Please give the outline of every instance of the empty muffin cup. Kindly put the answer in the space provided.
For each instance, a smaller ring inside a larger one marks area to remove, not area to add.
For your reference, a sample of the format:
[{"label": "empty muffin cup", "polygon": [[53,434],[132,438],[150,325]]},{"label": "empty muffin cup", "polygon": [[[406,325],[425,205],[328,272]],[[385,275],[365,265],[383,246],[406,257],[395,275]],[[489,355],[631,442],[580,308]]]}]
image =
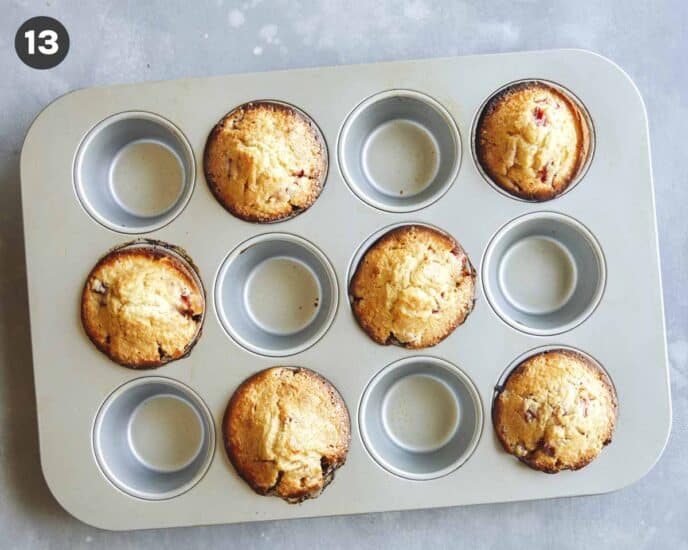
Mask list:
[{"label": "empty muffin cup", "polygon": [[84,138],[77,152],[74,165],[74,181],[77,197],[86,211],[95,221],[112,230],[123,233],[147,233],[163,227],[179,215],[191,198],[195,180],[195,163],[192,149],[186,138],[174,124],[156,114],[145,112],[124,112],[112,116],[97,124]]},{"label": "empty muffin cup", "polygon": [[449,474],[468,460],[477,445],[482,431],[483,419],[482,406],[478,392],[471,380],[456,366],[439,358],[416,356],[400,360],[387,366],[372,379],[364,391],[359,408],[358,418],[360,431],[365,447],[374,460],[384,469],[398,476],[413,480],[429,480]]},{"label": "empty muffin cup", "polygon": [[241,244],[225,258],[217,275],[214,294],[215,306],[221,324],[227,333],[237,344],[254,353],[274,357],[293,355],[310,347],[324,335],[334,319],[338,303],[338,287],[334,268],[322,252],[311,243],[297,236],[281,233],[273,233],[256,236]]},{"label": "empty muffin cup", "polygon": [[561,333],[573,328],[589,317],[601,300],[606,282],[605,260],[601,247],[594,235],[582,224],[573,218],[555,212],[537,212],[516,218],[501,228],[489,243],[483,258],[482,271],[482,283],[487,300],[498,316],[511,326],[524,332],[536,335],[549,335]]},{"label": "empty muffin cup", "polygon": [[461,143],[458,128],[450,113],[438,102],[429,96],[410,90],[389,90],[369,97],[356,107],[346,119],[340,133],[338,144],[338,155],[341,172],[349,187],[361,200],[378,209],[390,212],[407,212],[420,209],[438,200],[449,188],[458,174],[461,157]]},{"label": "empty muffin cup", "polygon": [[105,477],[116,487],[130,496],[150,500],[162,500],[175,497],[189,490],[201,480],[212,462],[215,446],[215,436],[213,418],[207,407],[195,392],[180,382],[165,377],[142,377],[122,385],[109,396],[98,411],[93,430],[93,444],[96,460]]}]

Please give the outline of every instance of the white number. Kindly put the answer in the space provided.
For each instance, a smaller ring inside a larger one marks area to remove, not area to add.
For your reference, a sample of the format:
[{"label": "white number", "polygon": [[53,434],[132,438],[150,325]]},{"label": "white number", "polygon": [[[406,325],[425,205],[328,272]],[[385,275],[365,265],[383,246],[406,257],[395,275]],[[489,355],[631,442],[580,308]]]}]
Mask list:
[{"label": "white number", "polygon": [[39,33],[38,38],[44,40],[43,45],[39,45],[38,48],[39,52],[45,55],[52,55],[58,52],[59,47],[57,41],[58,35],[55,31],[51,30],[44,30]]},{"label": "white number", "polygon": [[[39,52],[44,55],[52,55],[58,52],[59,46],[57,41],[58,35],[55,31],[48,29],[41,31],[38,35],[38,39],[42,40],[42,44],[39,44],[38,49]],[[34,55],[36,50],[35,43],[35,30],[29,30],[23,34],[28,42],[28,55]]]},{"label": "white number", "polygon": [[34,55],[35,53],[35,31],[33,30],[29,30],[24,33],[24,35],[28,42],[28,54],[30,55]]}]

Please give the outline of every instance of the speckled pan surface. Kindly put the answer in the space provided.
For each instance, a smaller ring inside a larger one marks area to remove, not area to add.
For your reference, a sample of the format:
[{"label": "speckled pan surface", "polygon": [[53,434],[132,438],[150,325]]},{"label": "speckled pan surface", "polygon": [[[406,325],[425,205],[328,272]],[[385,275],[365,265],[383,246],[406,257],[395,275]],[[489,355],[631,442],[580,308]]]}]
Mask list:
[{"label": "speckled pan surface", "polygon": [[[643,477],[661,455],[670,431],[671,411],[647,121],[643,102],[630,78],[614,64],[595,54],[574,49],[386,63],[216,77],[82,90],[61,97],[42,112],[31,127],[22,152],[21,171],[34,367],[43,473],[55,497],[69,512],[87,523],[112,530],[236,522],[444,506],[598,493],[619,489]],[[144,236],[179,245],[190,254],[211,297],[220,264],[237,245],[258,234],[283,231],[306,239],[323,252],[335,269],[340,296],[335,320],[316,345],[288,358],[259,357],[236,344],[222,329],[210,299],[203,334],[190,357],[167,365],[157,373],[182,382],[203,398],[219,428],[227,401],[240,382],[256,371],[277,364],[299,365],[316,370],[337,386],[353,418],[349,458],[320,498],[296,506],[255,494],[234,472],[218,442],[213,462],[197,485],[177,498],[156,502],[134,498],[114,488],[98,468],[92,446],[92,429],[99,407],[117,387],[144,374],[116,366],[90,344],[79,322],[78,305],[83,281],[96,260],[106,251],[133,238],[110,230],[90,218],[78,201],[73,181],[74,155],[89,130],[108,116],[125,111],[150,111],[170,121],[186,136],[195,156],[196,183],[189,203],[172,222]],[[359,329],[347,303],[347,273],[360,244],[384,227],[403,222],[425,222],[455,235],[479,272],[487,245],[498,230],[517,216],[540,211],[555,211],[576,219],[595,236],[604,254],[606,281],[601,300],[590,316],[574,328],[552,336],[534,336],[511,327],[494,312],[478,284],[476,306],[466,323],[435,347],[420,352],[375,344]],[[617,389],[620,407],[614,441],[586,469],[549,476],[524,467],[500,449],[488,418],[494,388],[507,366],[529,349],[558,344],[581,349],[605,367]],[[322,195],[309,210],[283,223],[267,226],[246,223],[227,214],[205,184],[201,159],[208,132],[225,113],[245,101],[266,98],[287,101],[309,114],[323,132],[330,156],[330,171]],[[373,461],[362,443],[356,418],[363,389],[385,365],[419,354],[441,358],[461,368],[478,390],[485,420],[475,452],[460,468],[438,479],[414,482],[391,474]],[[505,197],[485,182],[471,156],[471,126],[485,98],[507,83],[528,77],[553,81],[572,91],[586,106],[594,123],[596,147],[589,171],[572,191],[547,203],[529,203]],[[455,121],[461,136],[461,165],[456,180],[441,198],[421,210],[402,213],[385,212],[362,203],[343,180],[336,156],[339,131],[350,112],[370,95],[394,88],[417,90],[441,103]]]}]

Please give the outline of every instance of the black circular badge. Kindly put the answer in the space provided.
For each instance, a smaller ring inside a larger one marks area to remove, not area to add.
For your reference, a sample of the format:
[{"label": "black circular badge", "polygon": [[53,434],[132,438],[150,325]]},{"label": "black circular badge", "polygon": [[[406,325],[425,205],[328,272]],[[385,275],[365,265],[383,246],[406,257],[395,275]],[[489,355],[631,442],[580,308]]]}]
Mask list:
[{"label": "black circular badge", "polygon": [[27,65],[35,69],[49,69],[55,67],[64,60],[69,50],[70,41],[66,28],[56,19],[45,16],[38,16],[25,21],[19,28],[15,37],[15,49],[20,59]]}]

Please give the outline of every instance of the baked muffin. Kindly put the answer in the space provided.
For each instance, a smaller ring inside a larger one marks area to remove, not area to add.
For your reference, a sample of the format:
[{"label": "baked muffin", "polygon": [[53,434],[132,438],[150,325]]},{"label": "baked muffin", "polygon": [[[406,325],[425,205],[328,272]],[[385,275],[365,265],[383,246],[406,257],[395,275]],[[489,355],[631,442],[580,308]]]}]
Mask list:
[{"label": "baked muffin", "polygon": [[273,367],[257,373],[243,382],[230,399],[223,421],[223,432],[226,451],[237,472],[258,494],[278,496],[290,503],[295,503],[318,496],[333,479],[335,470],[343,465],[347,455],[350,438],[350,422],[347,408],[339,393],[327,380],[311,370],[291,367]]},{"label": "baked muffin", "polygon": [[579,173],[587,158],[589,149],[589,128],[577,105],[561,91],[542,82],[530,81],[508,87],[491,98],[481,113],[477,126],[476,137],[476,153],[483,170],[496,184],[512,195],[529,200],[543,201],[551,199],[564,192]]},{"label": "baked muffin", "polygon": [[617,399],[615,391],[607,375],[592,361],[579,353],[561,349],[539,353],[523,361],[509,376],[495,399],[493,406],[493,422],[498,437],[506,451],[515,456],[532,468],[550,473],[580,469],[596,458],[604,446],[611,442],[617,416]]},{"label": "baked muffin", "polygon": [[419,225],[406,225],[387,232],[368,249],[359,263],[351,281],[349,291],[353,312],[360,326],[375,342],[385,345],[394,343],[413,349],[433,346],[448,336],[456,327],[464,322],[474,306],[475,272],[466,254],[454,238],[433,228]]},{"label": "baked muffin", "polygon": [[90,272],[82,292],[81,305],[81,318],[86,333],[96,347],[114,361],[130,368],[155,368],[186,355],[191,349],[200,333],[205,305],[204,292],[187,266],[182,261],[160,246],[125,247],[115,250],[103,257]]},{"label": "baked muffin", "polygon": [[251,222],[273,222],[291,217],[310,207],[320,195],[327,172],[327,153],[323,138],[314,123],[301,112],[285,104],[265,101],[246,103],[235,109],[223,118],[210,133],[205,147],[204,164],[206,179],[215,197],[232,215]]}]

